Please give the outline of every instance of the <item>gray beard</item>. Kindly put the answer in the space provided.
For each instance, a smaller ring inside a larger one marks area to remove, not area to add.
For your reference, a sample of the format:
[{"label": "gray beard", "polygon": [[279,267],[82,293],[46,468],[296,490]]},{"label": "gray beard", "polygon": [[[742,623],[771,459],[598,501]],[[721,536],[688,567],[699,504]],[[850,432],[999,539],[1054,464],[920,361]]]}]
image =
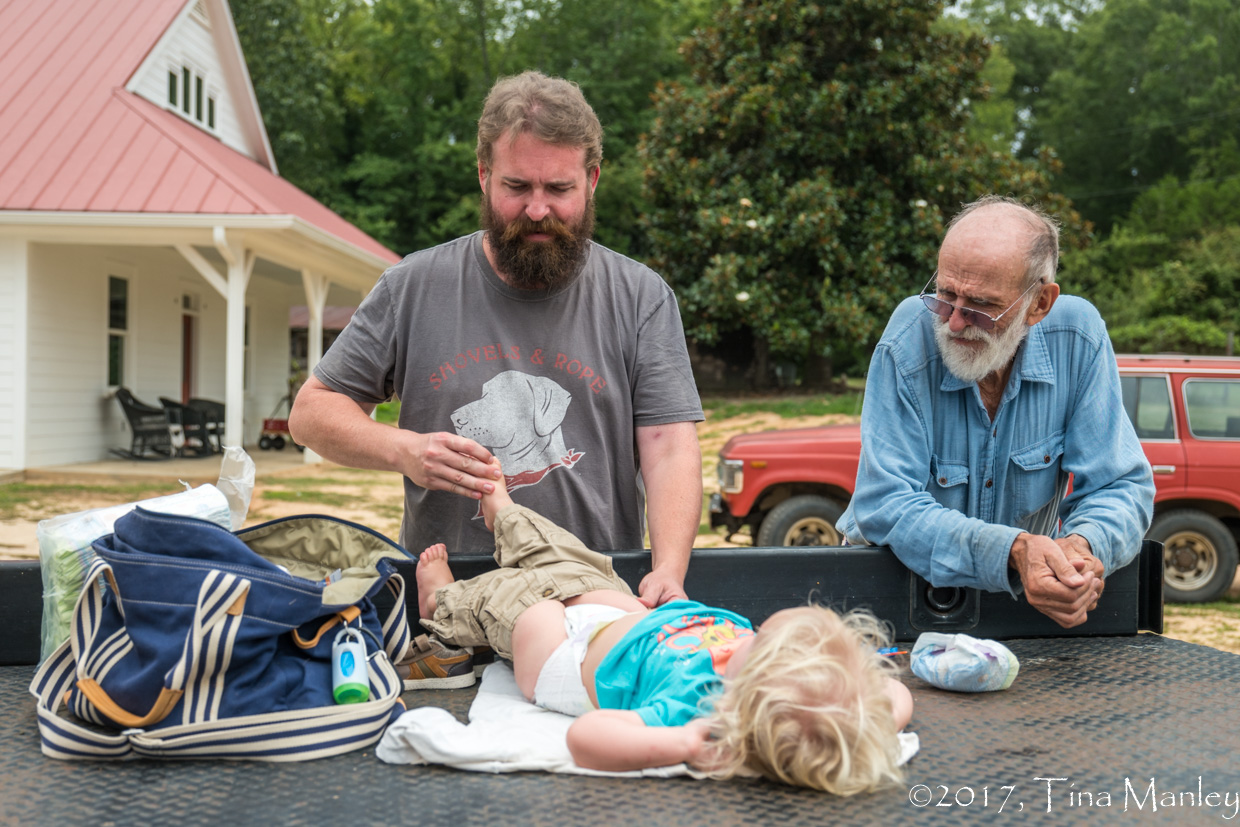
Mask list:
[{"label": "gray beard", "polygon": [[[1020,311],[1016,320],[997,336],[988,333],[970,325],[965,327],[958,336],[953,336],[949,329],[948,320],[936,316],[934,330],[936,343],[945,365],[951,373],[963,382],[976,383],[1001,370],[1011,363],[1019,347],[1027,335],[1030,327],[1022,320],[1029,306],[1027,301]],[[983,341],[986,345],[979,351],[957,344],[957,340]]]}]

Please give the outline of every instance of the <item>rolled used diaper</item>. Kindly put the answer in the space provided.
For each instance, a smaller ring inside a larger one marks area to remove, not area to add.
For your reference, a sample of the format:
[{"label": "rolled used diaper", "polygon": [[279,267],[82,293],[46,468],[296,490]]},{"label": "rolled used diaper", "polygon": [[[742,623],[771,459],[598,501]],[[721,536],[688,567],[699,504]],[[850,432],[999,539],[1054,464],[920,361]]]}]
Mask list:
[{"label": "rolled used diaper", "polygon": [[1015,655],[1005,646],[993,640],[974,638],[968,635],[925,632],[919,636],[910,655],[910,668],[916,676],[939,688],[964,692],[982,692],[1006,689],[1012,685],[1018,672],[1019,663]]}]

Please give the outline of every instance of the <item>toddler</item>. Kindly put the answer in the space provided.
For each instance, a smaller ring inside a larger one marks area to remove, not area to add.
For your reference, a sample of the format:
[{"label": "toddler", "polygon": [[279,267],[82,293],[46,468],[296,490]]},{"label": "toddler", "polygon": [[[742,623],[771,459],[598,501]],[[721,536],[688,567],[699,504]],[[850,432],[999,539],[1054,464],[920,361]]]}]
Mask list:
[{"label": "toddler", "polygon": [[443,544],[430,547],[418,558],[417,577],[421,623],[444,641],[459,646],[488,645],[512,664],[518,688],[531,703],[578,717],[568,732],[568,746],[577,764],[591,769],[622,771],[686,763],[717,778],[761,775],[776,781],[849,795],[899,780],[897,734],[911,718],[912,698],[906,687],[888,675],[895,667],[876,651],[888,643],[875,617],[860,612],[841,616],[824,607],[806,606],[776,612],[756,630],[740,614],[681,600],[649,610],[635,598],[627,584],[613,572],[610,557],[587,549],[576,537],[513,501],[502,488],[482,498],[484,521],[495,534],[498,569],[464,581],[454,581]]}]

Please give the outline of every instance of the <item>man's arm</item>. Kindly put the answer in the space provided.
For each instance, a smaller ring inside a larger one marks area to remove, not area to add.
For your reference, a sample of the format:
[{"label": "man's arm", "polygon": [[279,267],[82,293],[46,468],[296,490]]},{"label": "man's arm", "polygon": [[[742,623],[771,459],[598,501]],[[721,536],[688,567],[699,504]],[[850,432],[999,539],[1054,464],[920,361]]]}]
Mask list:
[{"label": "man's arm", "polygon": [[618,772],[676,765],[680,763],[692,763],[700,753],[710,730],[704,721],[698,720],[681,727],[648,727],[637,713],[627,710],[595,709],[578,718],[568,729],[567,743],[574,760],[580,766],[591,769]]},{"label": "man's arm", "polygon": [[290,432],[296,440],[327,459],[345,466],[399,472],[424,489],[449,491],[476,499],[494,490],[495,481],[502,479],[502,472],[490,463],[494,458],[488,450],[472,440],[444,432],[423,434],[378,423],[369,417],[374,405],[362,404],[329,387],[312,375],[298,393],[289,418]]},{"label": "man's arm", "polygon": [[1073,475],[1072,491],[1063,502],[1060,512],[1063,535],[1079,535],[1081,541],[1076,547],[1086,549],[1108,573],[1126,564],[1138,554],[1152,517],[1155,488],[1151,468],[1130,421],[1124,411],[1118,371],[1110,343],[1103,332],[1099,348],[1091,363],[1084,369],[1065,434],[1063,464]]},{"label": "man's arm", "polygon": [[640,600],[650,607],[686,597],[683,585],[691,551],[700,525],[702,500],[701,457],[695,423],[678,422],[661,425],[636,427],[636,440],[640,466],[646,494],[648,522],[652,556],[652,570],[642,581],[639,588]]}]

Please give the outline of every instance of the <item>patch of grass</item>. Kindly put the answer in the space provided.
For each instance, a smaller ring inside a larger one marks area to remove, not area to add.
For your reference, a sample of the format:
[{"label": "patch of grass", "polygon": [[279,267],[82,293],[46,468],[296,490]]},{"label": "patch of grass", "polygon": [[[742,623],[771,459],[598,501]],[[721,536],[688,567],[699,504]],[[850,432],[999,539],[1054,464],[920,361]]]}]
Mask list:
[{"label": "patch of grass", "polygon": [[1194,604],[1179,604],[1167,603],[1164,608],[1165,614],[1194,617],[1222,614],[1240,621],[1240,597],[1223,596],[1220,600],[1206,603]]},{"label": "patch of grass", "polygon": [[349,506],[365,501],[366,498],[360,496],[333,492],[315,491],[277,491],[264,491],[263,498],[270,500],[305,503],[309,503],[339,507]]},{"label": "patch of grass", "polygon": [[317,487],[333,485],[344,486],[356,485],[356,481],[330,477],[290,477],[286,478],[273,479],[270,484],[291,488],[296,487]]},{"label": "patch of grass", "polygon": [[75,495],[88,495],[114,499],[117,504],[170,494],[178,492],[165,484],[141,484],[103,485],[32,483],[15,482],[0,485],[0,519],[13,519],[19,517],[18,508],[51,499],[57,503],[56,513],[68,513],[78,509],[62,509],[58,506],[66,499],[70,499]]},{"label": "patch of grass", "polygon": [[375,417],[376,421],[386,424],[395,425],[398,421],[400,410],[400,401],[393,401],[382,403],[376,406]]},{"label": "patch of grass", "polygon": [[825,394],[742,400],[706,399],[702,401],[708,422],[749,414],[773,413],[783,418],[836,414],[859,415],[862,395],[859,391],[840,394]]}]

